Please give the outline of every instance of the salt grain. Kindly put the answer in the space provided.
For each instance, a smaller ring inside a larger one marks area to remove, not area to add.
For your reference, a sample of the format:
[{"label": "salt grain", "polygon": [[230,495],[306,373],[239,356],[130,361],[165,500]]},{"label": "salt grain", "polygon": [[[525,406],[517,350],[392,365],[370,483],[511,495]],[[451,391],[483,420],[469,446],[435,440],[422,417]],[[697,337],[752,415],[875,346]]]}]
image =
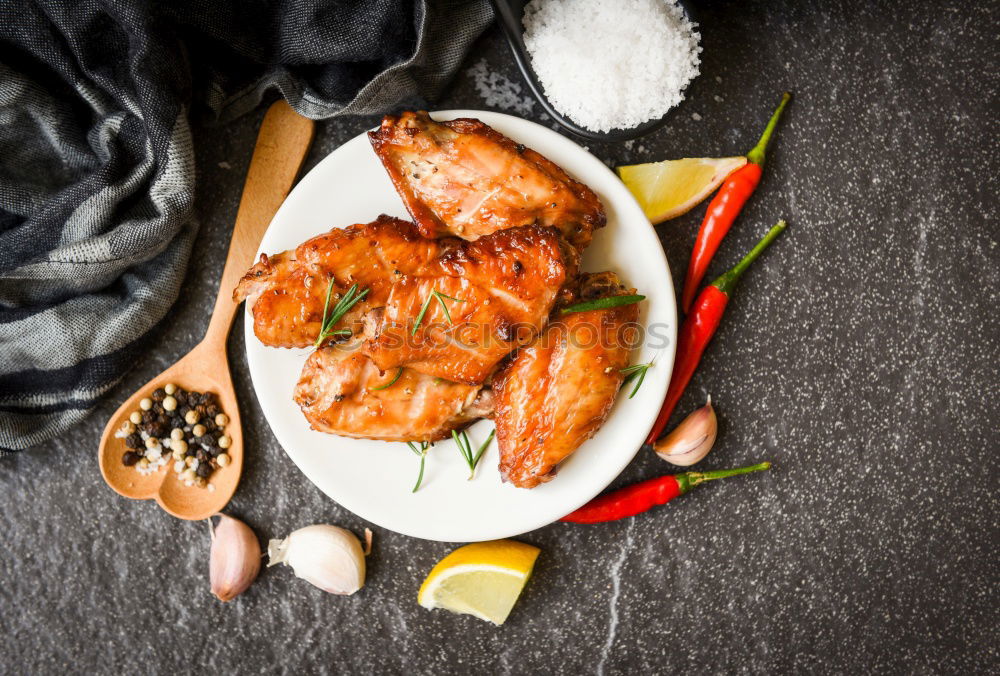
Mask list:
[{"label": "salt grain", "polygon": [[490,70],[485,59],[480,59],[469,69],[469,73],[473,78],[475,88],[484,101],[487,107],[510,111],[522,116],[527,116],[531,114],[535,103],[534,99],[522,93],[522,85],[512,81],[501,73]]},{"label": "salt grain", "polygon": [[683,100],[683,90],[699,71],[700,37],[674,0],[531,0],[524,12],[524,41],[532,61],[532,67],[552,105],[582,126],[603,133],[616,128],[630,128],[663,115]]}]

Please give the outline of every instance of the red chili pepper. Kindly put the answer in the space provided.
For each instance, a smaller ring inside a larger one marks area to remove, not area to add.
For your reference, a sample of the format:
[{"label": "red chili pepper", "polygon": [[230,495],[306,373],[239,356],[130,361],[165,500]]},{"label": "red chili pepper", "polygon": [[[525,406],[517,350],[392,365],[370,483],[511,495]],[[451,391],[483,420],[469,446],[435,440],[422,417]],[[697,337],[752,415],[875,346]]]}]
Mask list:
[{"label": "red chili pepper", "polygon": [[700,362],[703,352],[717,330],[731,294],[741,276],[749,266],[786,227],[784,220],[778,222],[738,264],[702,290],[692,310],[686,317],[679,332],[674,366],[664,403],[647,438],[646,444],[652,445],[662,432]]},{"label": "red chili pepper", "polygon": [[791,95],[786,92],[757,144],[747,155],[748,163],[728,177],[709,205],[698,233],[685,279],[682,300],[683,311],[687,313],[712,258],[745,204],[759,184],[765,159],[765,151],[780,116]]},{"label": "red chili pepper", "polygon": [[755,465],[736,469],[701,472],[687,472],[675,475],[668,475],[644,481],[600,496],[562,518],[561,521],[576,523],[597,523],[611,521],[633,516],[646,511],[655,506],[664,504],[706,481],[770,469],[771,463],[766,462]]}]

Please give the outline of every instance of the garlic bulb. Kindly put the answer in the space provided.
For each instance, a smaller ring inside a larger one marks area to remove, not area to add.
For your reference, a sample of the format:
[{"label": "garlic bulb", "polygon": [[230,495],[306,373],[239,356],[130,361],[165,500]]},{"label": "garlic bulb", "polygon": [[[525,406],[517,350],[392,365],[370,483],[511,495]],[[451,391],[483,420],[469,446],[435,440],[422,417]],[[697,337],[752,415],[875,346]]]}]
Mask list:
[{"label": "garlic bulb", "polygon": [[717,434],[717,418],[711,403],[710,395],[707,403],[684,419],[674,430],[654,444],[654,450],[660,458],[678,466],[690,466],[702,460],[713,447]]},{"label": "garlic bulb", "polygon": [[331,525],[318,524],[302,528],[293,532],[285,540],[272,539],[268,546],[269,567],[281,563],[291,566],[297,576],[330,593],[344,595],[353,594],[365,584],[365,556],[358,538],[350,531]]},{"label": "garlic bulb", "polygon": [[224,602],[231,600],[247,589],[259,574],[261,562],[261,550],[257,538],[251,529],[241,521],[220,513],[218,525],[213,530],[209,519],[212,541],[210,559],[210,581],[212,593]]}]

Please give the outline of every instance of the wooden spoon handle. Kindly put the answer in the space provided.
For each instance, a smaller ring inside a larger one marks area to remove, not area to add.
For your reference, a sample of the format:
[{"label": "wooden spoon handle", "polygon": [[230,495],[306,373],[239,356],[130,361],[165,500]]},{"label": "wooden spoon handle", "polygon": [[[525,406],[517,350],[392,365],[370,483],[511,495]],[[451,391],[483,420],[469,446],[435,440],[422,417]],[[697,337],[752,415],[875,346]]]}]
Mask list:
[{"label": "wooden spoon handle", "polygon": [[273,217],[291,189],[313,139],[315,122],[299,115],[282,99],[271,106],[262,121],[244,187],[211,321],[203,343],[214,343],[224,351],[225,342],[238,306],[232,299],[233,289],[252,264],[262,237]]}]

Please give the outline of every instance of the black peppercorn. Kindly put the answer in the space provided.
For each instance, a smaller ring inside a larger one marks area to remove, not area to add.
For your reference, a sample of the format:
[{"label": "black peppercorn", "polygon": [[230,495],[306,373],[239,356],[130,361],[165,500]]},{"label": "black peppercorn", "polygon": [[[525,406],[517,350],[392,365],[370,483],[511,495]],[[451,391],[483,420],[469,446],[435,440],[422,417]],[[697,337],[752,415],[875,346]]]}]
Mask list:
[{"label": "black peppercorn", "polygon": [[154,390],[151,397],[154,402],[162,402],[166,396],[166,392],[163,388],[159,388]]},{"label": "black peppercorn", "polygon": [[137,432],[126,436],[125,443],[128,448],[136,449],[143,448],[144,444],[143,440],[140,434]]},{"label": "black peppercorn", "polygon": [[122,461],[125,466],[132,466],[136,464],[140,459],[140,455],[132,451],[127,451],[123,454]]},{"label": "black peppercorn", "polygon": [[212,468],[210,464],[206,462],[200,463],[196,471],[197,476],[204,478],[208,478],[212,473]]},{"label": "black peppercorn", "polygon": [[147,424],[152,423],[155,419],[155,414],[151,411],[144,411],[142,414],[142,423]]},{"label": "black peppercorn", "polygon": [[209,417],[205,417],[200,423],[205,427],[208,432],[216,431],[217,427],[213,419]]},{"label": "black peppercorn", "polygon": [[209,417],[213,418],[218,415],[221,411],[219,407],[215,404],[211,404],[206,406],[206,413]]},{"label": "black peppercorn", "polygon": [[207,452],[203,448],[196,451],[195,457],[201,462],[207,461],[209,456]]},{"label": "black peppercorn", "polygon": [[213,446],[208,449],[209,454],[214,458],[223,452],[224,450],[217,446]]},{"label": "black peppercorn", "polygon": [[173,396],[177,402],[179,406],[183,406],[187,401],[187,396],[184,390],[178,389]]},{"label": "black peppercorn", "polygon": [[201,404],[207,407],[212,406],[217,404],[215,394],[210,392],[205,392],[201,397]]}]

